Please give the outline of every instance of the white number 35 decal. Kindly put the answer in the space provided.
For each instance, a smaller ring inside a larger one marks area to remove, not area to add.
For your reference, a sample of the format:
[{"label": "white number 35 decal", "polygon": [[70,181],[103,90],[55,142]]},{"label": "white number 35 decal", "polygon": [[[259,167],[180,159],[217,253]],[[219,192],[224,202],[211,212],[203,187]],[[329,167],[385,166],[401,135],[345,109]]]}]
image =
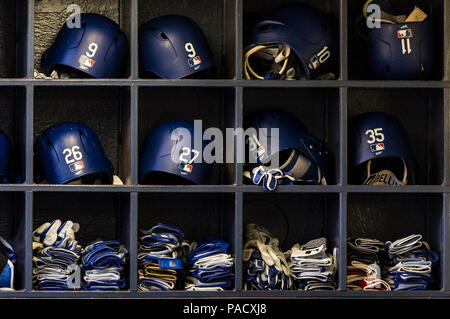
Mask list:
[{"label": "white number 35 decal", "polygon": [[383,133],[382,132],[383,128],[376,128],[374,129],[370,129],[365,132],[366,133],[364,134],[369,136],[369,138],[367,141],[368,144],[371,144],[375,142],[380,142],[384,141],[385,137]]}]

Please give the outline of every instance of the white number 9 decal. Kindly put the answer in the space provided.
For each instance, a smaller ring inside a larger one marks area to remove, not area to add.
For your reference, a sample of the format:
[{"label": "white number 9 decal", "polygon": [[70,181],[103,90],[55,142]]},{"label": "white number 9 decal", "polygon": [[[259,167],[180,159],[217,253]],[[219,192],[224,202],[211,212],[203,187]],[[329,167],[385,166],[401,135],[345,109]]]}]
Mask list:
[{"label": "white number 9 decal", "polygon": [[86,52],[86,55],[91,58],[94,57],[98,48],[98,45],[96,43],[92,42],[89,46],[88,48],[89,52]]},{"label": "white number 9 decal", "polygon": [[186,43],[185,46],[185,50],[189,53],[188,56],[191,57],[191,58],[196,56],[196,52],[192,44],[193,43]]}]

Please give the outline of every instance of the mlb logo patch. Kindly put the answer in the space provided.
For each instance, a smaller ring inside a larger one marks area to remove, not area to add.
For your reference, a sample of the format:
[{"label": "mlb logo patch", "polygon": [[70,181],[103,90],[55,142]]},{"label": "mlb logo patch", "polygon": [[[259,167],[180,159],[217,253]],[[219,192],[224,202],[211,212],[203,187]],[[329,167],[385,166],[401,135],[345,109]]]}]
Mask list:
[{"label": "mlb logo patch", "polygon": [[78,62],[80,63],[80,68],[86,70],[89,68],[92,68],[95,62],[94,60],[84,55],[81,55]]},{"label": "mlb logo patch", "polygon": [[316,55],[314,56],[310,59],[310,68],[315,69],[317,69],[320,65],[320,63],[318,58]]},{"label": "mlb logo patch", "polygon": [[193,67],[198,65],[202,62],[199,56],[195,56],[197,57],[194,57],[188,60],[188,63],[190,67]]},{"label": "mlb logo patch", "polygon": [[185,173],[190,173],[192,172],[193,166],[191,164],[187,163],[180,163],[178,166],[178,168],[183,172],[181,173],[187,174]]},{"label": "mlb logo patch", "polygon": [[260,157],[263,155],[264,155],[265,151],[265,148],[261,145],[260,145],[257,150],[257,156]]},{"label": "mlb logo patch", "polygon": [[79,161],[69,165],[70,171],[73,172],[77,172],[83,169],[84,169],[84,165],[83,161]]},{"label": "mlb logo patch", "polygon": [[379,152],[385,150],[385,146],[384,143],[376,143],[378,144],[374,144],[370,145],[371,152]]},{"label": "mlb logo patch", "polygon": [[397,35],[399,39],[410,38],[412,38],[412,30],[410,29],[406,29],[402,30],[398,30]]}]

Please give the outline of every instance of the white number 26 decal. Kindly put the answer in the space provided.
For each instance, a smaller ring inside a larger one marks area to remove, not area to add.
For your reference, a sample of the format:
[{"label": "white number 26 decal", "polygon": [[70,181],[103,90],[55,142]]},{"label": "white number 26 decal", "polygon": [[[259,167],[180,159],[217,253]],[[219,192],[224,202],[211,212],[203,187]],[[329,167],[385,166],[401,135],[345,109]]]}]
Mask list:
[{"label": "white number 26 decal", "polygon": [[193,45],[191,44],[193,43],[186,43],[185,46],[185,50],[189,53],[188,56],[191,57],[191,58],[196,56],[196,52]]},{"label": "white number 26 decal", "polygon": [[79,146],[75,146],[71,148],[73,149],[67,148],[63,150],[63,154],[65,155],[65,160],[67,164],[70,164],[76,161],[77,161],[81,160],[83,156],[81,152],[78,150],[80,149]]},{"label": "white number 26 decal", "polygon": [[383,128],[377,128],[373,129],[370,129],[365,132],[365,135],[369,135],[369,139],[367,141],[368,144],[371,144],[375,142],[380,142],[384,141],[385,137],[383,133],[382,132]]},{"label": "white number 26 decal", "polygon": [[[184,147],[182,148],[182,152],[180,155],[180,159],[179,157],[180,162],[186,163],[190,164],[195,161],[195,160],[199,155],[199,151],[192,149],[187,148],[189,147]],[[191,153],[195,154],[192,156],[190,160],[188,160],[189,157]]]}]

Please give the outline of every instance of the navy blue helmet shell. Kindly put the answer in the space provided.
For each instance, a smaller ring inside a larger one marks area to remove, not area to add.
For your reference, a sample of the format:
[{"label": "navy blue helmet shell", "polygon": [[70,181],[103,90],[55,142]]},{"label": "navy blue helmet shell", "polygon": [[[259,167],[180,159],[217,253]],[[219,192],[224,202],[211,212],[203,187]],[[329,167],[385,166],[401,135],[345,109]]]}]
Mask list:
[{"label": "navy blue helmet shell", "polygon": [[400,158],[405,160],[408,171],[408,183],[414,184],[416,172],[416,164],[408,139],[406,131],[400,121],[391,115],[381,112],[369,112],[358,115],[350,121],[348,136],[349,136],[349,162],[351,169],[369,161],[382,158]]},{"label": "navy blue helmet shell", "polygon": [[166,15],[151,20],[140,27],[139,36],[139,61],[141,74],[152,73],[164,79],[176,79],[183,78],[210,68],[215,66],[214,58],[204,34],[200,27],[191,19],[183,16],[175,15]]},{"label": "navy blue helmet shell", "polygon": [[[148,134],[141,148],[139,170],[140,182],[144,184],[151,183],[151,177],[159,174],[163,174],[167,180],[175,180],[169,177],[178,178],[185,182],[195,184],[208,184],[211,182],[212,168],[212,164],[207,163],[200,158],[196,160],[201,155],[206,143],[202,140],[201,150],[195,150],[194,135],[194,124],[184,121],[166,121],[153,128]],[[189,133],[190,139],[185,136]]]},{"label": "navy blue helmet shell", "polygon": [[35,146],[35,156],[40,173],[47,183],[52,184],[65,184],[89,175],[97,175],[102,177],[105,183],[111,184],[113,181],[113,168],[111,163],[106,156],[96,134],[87,125],[80,123],[66,122],[55,125],[47,129],[37,140]]},{"label": "navy blue helmet shell", "polygon": [[323,74],[331,71],[330,68],[337,55],[336,36],[335,32],[330,22],[323,14],[313,7],[304,4],[296,3],[290,3],[282,6],[275,10],[272,16],[266,18],[260,21],[254,26],[251,37],[251,42],[257,44],[265,45],[270,44],[286,44],[296,53],[306,74],[308,79],[313,79]]},{"label": "navy blue helmet shell", "polygon": [[77,70],[88,76],[95,78],[117,78],[122,76],[126,65],[128,54],[128,41],[125,34],[117,23],[105,16],[93,13],[87,13],[85,14],[80,14],[80,28],[69,28],[65,22],[61,28],[53,44],[44,53],[41,60],[41,64],[42,72],[48,75],[60,66]]}]

